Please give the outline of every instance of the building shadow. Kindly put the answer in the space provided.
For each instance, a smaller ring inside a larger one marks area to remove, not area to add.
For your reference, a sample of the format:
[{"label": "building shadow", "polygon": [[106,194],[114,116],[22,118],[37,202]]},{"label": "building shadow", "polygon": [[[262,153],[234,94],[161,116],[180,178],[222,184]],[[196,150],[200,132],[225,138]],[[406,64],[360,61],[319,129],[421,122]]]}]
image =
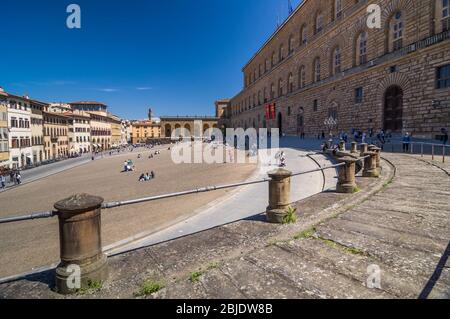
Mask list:
[{"label": "building shadow", "polygon": [[445,251],[435,269],[435,270],[422,291],[419,296],[418,299],[427,299],[430,295],[436,284],[439,280],[442,274],[443,269],[444,269],[449,257],[450,253],[450,243],[449,243]]}]

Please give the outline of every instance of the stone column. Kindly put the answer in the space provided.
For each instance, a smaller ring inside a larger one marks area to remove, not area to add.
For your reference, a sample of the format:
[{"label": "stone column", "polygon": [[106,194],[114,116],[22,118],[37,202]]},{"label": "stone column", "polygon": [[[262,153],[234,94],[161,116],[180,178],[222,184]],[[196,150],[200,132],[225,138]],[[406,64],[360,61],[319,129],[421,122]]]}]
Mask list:
[{"label": "stone column", "polygon": [[107,279],[108,273],[107,260],[106,255],[102,253],[101,228],[101,206],[103,202],[103,198],[84,194],[78,194],[58,202],[54,205],[59,219],[60,255],[61,261],[56,270],[56,289],[58,293],[65,294],[73,292],[78,288],[70,285],[77,281],[74,278],[77,268],[81,271],[80,276],[81,289],[88,287],[90,282],[102,282]]},{"label": "stone column", "polygon": [[359,154],[358,150],[358,146],[357,142],[352,142],[351,145],[351,154]]},{"label": "stone column", "polygon": [[381,148],[378,147],[374,145],[373,145],[369,147],[369,150],[376,153],[376,166],[379,171],[381,171]]},{"label": "stone column", "polygon": [[280,168],[270,172],[268,174],[271,179],[269,183],[269,205],[266,212],[267,220],[272,223],[283,223],[283,218],[287,215],[286,210],[290,204],[290,194],[291,178],[292,172],[285,169]]},{"label": "stone column", "polygon": [[344,163],[345,165],[339,167],[338,172],[339,172],[337,188],[337,192],[342,193],[354,193],[357,188],[355,176],[355,170],[357,159],[348,156],[339,158],[338,163]]},{"label": "stone column", "polygon": [[363,156],[367,156],[364,160],[364,164],[363,177],[369,177],[378,178],[380,174],[376,166],[376,158],[377,154],[374,152],[366,152]]},{"label": "stone column", "polygon": [[360,144],[360,156],[364,156],[364,154],[368,152],[368,144],[364,143]]}]

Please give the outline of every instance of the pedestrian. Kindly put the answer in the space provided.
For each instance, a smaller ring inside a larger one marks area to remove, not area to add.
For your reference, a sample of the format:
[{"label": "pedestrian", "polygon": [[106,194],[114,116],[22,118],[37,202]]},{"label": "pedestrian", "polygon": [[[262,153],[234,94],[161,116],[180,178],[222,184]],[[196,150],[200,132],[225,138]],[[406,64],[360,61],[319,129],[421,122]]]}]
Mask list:
[{"label": "pedestrian", "polygon": [[22,179],[20,172],[17,172],[16,177],[17,185],[20,185],[21,183],[21,177]]},{"label": "pedestrian", "polygon": [[409,151],[409,147],[411,142],[411,137],[409,133],[407,132],[403,137],[402,142],[403,140],[403,152],[405,153]]},{"label": "pedestrian", "polygon": [[446,145],[448,141],[449,137],[448,132],[446,128],[442,128],[441,131],[443,135],[443,145]]},{"label": "pedestrian", "polygon": [[0,175],[0,188],[3,189],[6,187],[6,179],[4,175]]},{"label": "pedestrian", "polygon": [[363,133],[362,136],[362,142],[363,144],[366,143],[366,133]]},{"label": "pedestrian", "polygon": [[155,174],[154,171],[151,171],[151,178],[154,179],[155,178]]},{"label": "pedestrian", "polygon": [[14,183],[15,181],[15,174],[13,170],[11,170],[10,173],[9,177],[10,175],[10,183]]}]

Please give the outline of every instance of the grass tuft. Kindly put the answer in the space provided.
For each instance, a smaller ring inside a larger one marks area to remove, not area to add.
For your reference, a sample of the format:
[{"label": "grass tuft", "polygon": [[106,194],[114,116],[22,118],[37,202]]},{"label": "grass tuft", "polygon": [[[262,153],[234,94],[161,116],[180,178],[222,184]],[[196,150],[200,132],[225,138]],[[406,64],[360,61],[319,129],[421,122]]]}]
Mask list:
[{"label": "grass tuft", "polygon": [[148,296],[153,294],[159,291],[165,287],[165,286],[163,283],[149,279],[144,282],[139,291],[137,294],[137,296]]},{"label": "grass tuft", "polygon": [[283,224],[289,224],[296,223],[297,219],[297,215],[296,214],[297,208],[292,208],[294,207],[289,206],[286,210],[287,215],[283,218]]}]

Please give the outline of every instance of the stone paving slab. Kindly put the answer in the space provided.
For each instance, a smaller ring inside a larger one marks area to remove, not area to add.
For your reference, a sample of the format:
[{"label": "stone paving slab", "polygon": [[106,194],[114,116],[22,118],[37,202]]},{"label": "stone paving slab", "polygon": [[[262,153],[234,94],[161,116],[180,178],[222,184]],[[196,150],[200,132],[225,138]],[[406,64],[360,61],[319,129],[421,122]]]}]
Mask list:
[{"label": "stone paving slab", "polygon": [[[358,194],[346,195],[326,192],[295,203],[299,210],[297,223],[289,225],[274,225],[265,223],[262,216],[257,211],[252,218],[154,246],[110,258],[111,277],[101,290],[87,295],[75,295],[67,298],[133,298],[147,279],[163,282],[165,288],[146,298],[416,298],[420,297],[437,298],[450,298],[450,274],[448,257],[450,253],[450,201],[445,199],[445,193],[450,190],[450,179],[444,171],[410,156],[397,154],[383,154],[396,166],[397,176],[391,181],[393,169],[384,162],[382,177],[378,179],[356,179],[362,189]],[[53,275],[50,271],[15,282],[0,285],[0,298],[44,297],[51,298],[62,298],[47,288]],[[375,264],[381,268],[381,287],[373,289],[367,287],[368,267]]]}]

